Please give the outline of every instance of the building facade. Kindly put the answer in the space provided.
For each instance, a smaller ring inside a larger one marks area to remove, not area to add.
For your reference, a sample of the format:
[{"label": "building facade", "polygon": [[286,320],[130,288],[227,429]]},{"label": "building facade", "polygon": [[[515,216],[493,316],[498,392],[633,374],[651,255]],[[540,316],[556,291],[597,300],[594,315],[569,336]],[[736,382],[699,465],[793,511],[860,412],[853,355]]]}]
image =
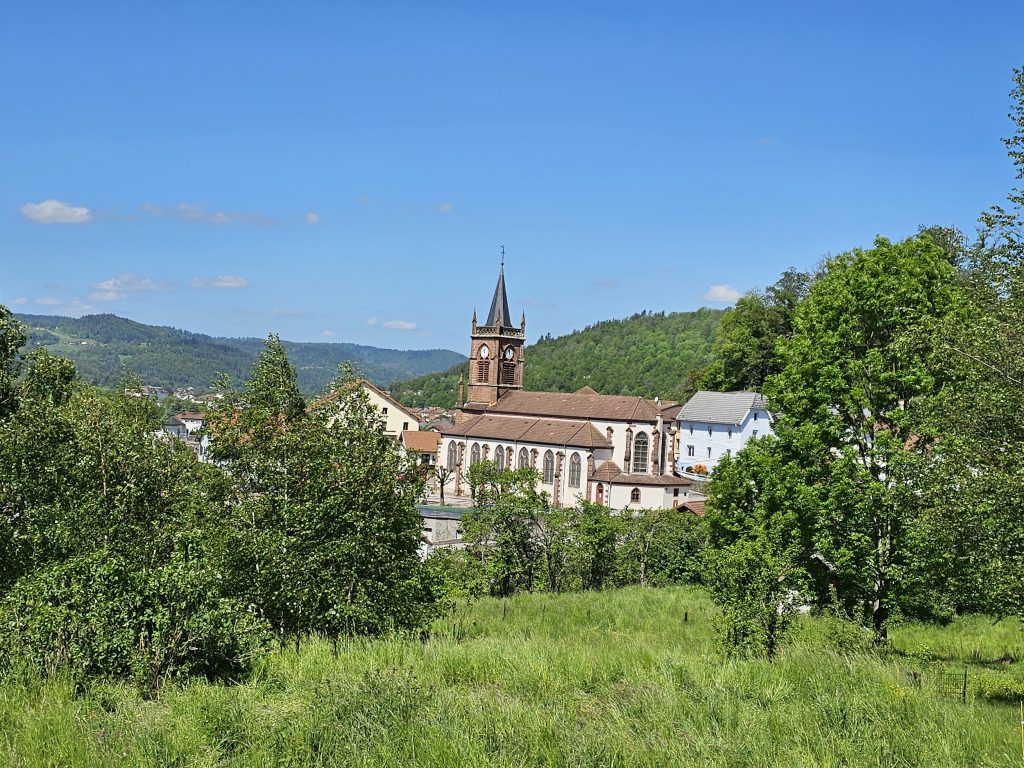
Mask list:
[{"label": "building facade", "polygon": [[456,496],[466,491],[466,473],[475,462],[493,461],[499,469],[533,467],[540,475],[538,490],[548,493],[554,506],[571,505],[581,498],[618,509],[681,506],[688,498],[690,481],[674,475],[677,420],[680,405],[631,396],[607,396],[586,387],[574,393],[523,392],[525,315],[516,328],[510,324],[504,276],[502,268],[485,324],[479,325],[473,313],[466,398],[460,388],[455,425],[441,429],[438,461],[452,471]]},{"label": "building facade", "polygon": [[732,392],[698,391],[678,412],[678,430],[677,467],[680,472],[694,472],[696,467],[704,467],[709,473],[726,456],[734,455],[755,437],[774,434],[772,424],[774,419],[767,407],[766,399],[759,393],[746,391]]}]

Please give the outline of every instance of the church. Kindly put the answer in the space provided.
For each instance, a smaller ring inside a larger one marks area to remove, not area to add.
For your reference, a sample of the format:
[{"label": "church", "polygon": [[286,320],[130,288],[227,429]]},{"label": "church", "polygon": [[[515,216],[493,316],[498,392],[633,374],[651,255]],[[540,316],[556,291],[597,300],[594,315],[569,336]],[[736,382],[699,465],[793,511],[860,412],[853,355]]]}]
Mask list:
[{"label": "church", "polygon": [[691,481],[672,474],[676,463],[677,419],[682,405],[643,397],[602,395],[587,387],[572,393],[524,391],[526,314],[515,326],[511,321],[503,265],[484,324],[479,324],[474,310],[470,332],[470,349],[466,387],[460,380],[455,426],[442,428],[437,461],[451,469],[456,496],[464,493],[466,472],[477,461],[493,461],[499,469],[532,467],[539,472],[539,490],[546,492],[554,506],[573,505],[580,498],[622,510],[632,508],[670,508],[684,505],[689,499]]}]

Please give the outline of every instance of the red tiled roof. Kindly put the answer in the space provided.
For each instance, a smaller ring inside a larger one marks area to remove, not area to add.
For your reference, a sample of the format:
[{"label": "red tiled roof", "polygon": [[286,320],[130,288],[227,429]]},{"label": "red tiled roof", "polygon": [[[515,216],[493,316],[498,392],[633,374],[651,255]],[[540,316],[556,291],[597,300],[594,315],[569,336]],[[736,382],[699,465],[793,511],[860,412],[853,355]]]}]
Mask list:
[{"label": "red tiled roof", "polygon": [[558,419],[531,419],[489,414],[489,412],[469,419],[458,425],[442,428],[442,434],[448,436],[538,443],[552,445],[568,445],[587,448],[610,448],[612,443],[589,422]]},{"label": "red tiled roof", "polygon": [[573,393],[512,391],[502,396],[497,403],[481,410],[485,413],[527,415],[542,417],[552,417],[625,421],[655,422],[660,411],[664,406],[641,397],[592,394],[582,391]]},{"label": "red tiled roof", "polygon": [[685,502],[682,506],[686,509],[692,512],[699,517],[704,517],[705,513],[705,500],[700,500],[698,501],[691,501]]},{"label": "red tiled roof", "polygon": [[402,442],[407,449],[417,451],[421,453],[436,453],[441,440],[441,436],[438,432],[411,430],[407,430],[402,433]]}]

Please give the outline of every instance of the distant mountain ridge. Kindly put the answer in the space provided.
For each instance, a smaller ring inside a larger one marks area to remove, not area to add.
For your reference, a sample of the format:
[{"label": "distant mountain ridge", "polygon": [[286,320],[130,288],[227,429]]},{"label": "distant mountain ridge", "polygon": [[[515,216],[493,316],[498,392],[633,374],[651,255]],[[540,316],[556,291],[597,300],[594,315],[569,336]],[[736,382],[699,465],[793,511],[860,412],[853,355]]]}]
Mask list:
[{"label": "distant mountain ridge", "polygon": [[[642,312],[627,318],[603,321],[560,337],[545,336],[525,349],[524,388],[528,390],[571,392],[587,385],[602,394],[643,396],[679,400],[689,397],[696,388],[697,374],[713,360],[712,348],[717,328],[726,310],[702,308],[691,312]],[[412,407],[431,405],[450,407],[455,405],[458,379],[467,372],[464,361],[443,372],[433,373],[392,384],[392,394],[405,405]]]},{"label": "distant mountain ridge", "polygon": [[[263,344],[263,339],[215,337],[162,326],[151,326],[110,314],[87,315],[80,318],[44,315],[18,314],[18,318],[29,327],[29,346],[45,346],[55,353],[73,360],[82,378],[102,386],[113,386],[128,369],[139,374],[146,384],[176,388],[192,387],[198,392],[208,391],[218,374],[226,373],[237,383],[247,378]],[[377,385],[386,386],[395,381],[448,369],[466,360],[464,356],[449,350],[405,351],[346,343],[311,343],[283,341],[292,362],[296,367],[300,389],[311,394],[323,390],[335,376],[341,362],[349,361],[363,374]]]}]

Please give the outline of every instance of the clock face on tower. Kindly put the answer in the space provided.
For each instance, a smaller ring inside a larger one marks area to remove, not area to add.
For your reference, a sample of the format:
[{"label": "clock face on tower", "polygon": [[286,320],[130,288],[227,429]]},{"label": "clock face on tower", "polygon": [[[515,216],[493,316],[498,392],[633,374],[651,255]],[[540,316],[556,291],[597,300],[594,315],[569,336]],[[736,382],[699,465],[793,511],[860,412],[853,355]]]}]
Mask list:
[{"label": "clock face on tower", "polygon": [[479,350],[479,357],[484,360],[488,359],[490,354],[489,349],[486,345],[482,345]]},{"label": "clock face on tower", "polygon": [[510,346],[505,348],[504,352],[504,356],[505,360],[510,361],[513,359],[515,352],[513,347]]}]

